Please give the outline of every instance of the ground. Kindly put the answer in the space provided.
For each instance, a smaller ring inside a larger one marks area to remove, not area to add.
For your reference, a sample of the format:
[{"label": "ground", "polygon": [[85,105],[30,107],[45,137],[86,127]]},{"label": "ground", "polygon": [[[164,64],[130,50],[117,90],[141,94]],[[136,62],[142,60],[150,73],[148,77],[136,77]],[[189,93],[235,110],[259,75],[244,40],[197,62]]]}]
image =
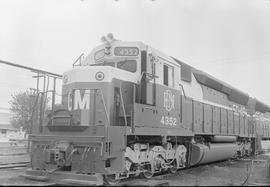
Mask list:
[{"label": "ground", "polygon": [[[266,184],[270,185],[270,178],[268,174],[267,168],[266,166],[267,162],[254,162],[253,168],[251,165],[252,161],[248,160],[239,160],[235,161],[229,160],[231,161],[227,161],[198,166],[187,169],[180,170],[176,174],[172,175],[166,175],[153,177],[156,179],[161,179],[169,181],[168,185],[171,186],[235,186],[246,185],[244,186],[251,185],[261,185]],[[145,181],[141,179],[134,179],[130,184],[134,185],[139,183],[141,184]],[[258,158],[254,158],[254,160],[264,159],[259,156]],[[248,178],[248,173],[250,175]]]},{"label": "ground", "polygon": [[[187,169],[180,170],[175,174],[167,174],[156,176],[150,181],[163,180],[167,180],[169,186],[232,186],[247,185],[270,184],[270,177],[266,166],[268,161],[262,161],[268,159],[268,156],[260,155],[252,159],[261,161],[259,162],[254,162],[253,168],[251,165],[251,160],[247,159],[231,160],[215,163],[194,167]],[[0,185],[17,185],[30,186],[37,185],[41,186],[46,185],[46,183],[28,180],[27,180],[20,176],[24,174],[26,167],[20,167],[18,168],[0,169]],[[0,164],[4,163],[5,161],[10,163],[16,161],[24,161],[29,160],[29,154],[22,154],[27,152],[21,148],[17,155],[14,146],[11,151],[0,149]],[[151,185],[147,180],[139,178],[134,178],[136,179],[121,182],[119,185]]]}]

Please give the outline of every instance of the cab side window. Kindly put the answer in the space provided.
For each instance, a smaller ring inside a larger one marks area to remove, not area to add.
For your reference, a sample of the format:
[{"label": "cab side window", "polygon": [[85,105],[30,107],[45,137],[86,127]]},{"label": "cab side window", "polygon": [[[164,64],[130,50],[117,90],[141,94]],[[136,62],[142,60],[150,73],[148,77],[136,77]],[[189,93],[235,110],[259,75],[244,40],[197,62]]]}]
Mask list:
[{"label": "cab side window", "polygon": [[164,64],[163,67],[163,84],[170,87],[173,87],[174,85],[173,76],[174,78],[174,71],[173,67],[166,64]]}]

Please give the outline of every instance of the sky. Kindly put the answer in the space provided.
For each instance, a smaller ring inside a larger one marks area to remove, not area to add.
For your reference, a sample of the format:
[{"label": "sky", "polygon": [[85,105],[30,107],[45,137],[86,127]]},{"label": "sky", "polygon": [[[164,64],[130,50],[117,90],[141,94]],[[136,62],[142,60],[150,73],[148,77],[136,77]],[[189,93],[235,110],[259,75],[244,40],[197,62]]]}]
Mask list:
[{"label": "sky", "polygon": [[[221,80],[269,105],[270,101],[270,1],[266,0],[156,0],[19,0],[0,0],[0,59],[11,62],[60,74],[72,68],[72,64],[81,53],[87,54],[95,47],[101,44],[101,37],[111,32],[116,39],[126,41],[141,41],[157,49],[213,76]],[[0,108],[10,108],[8,103],[12,94],[30,87],[35,87],[35,80],[31,72],[0,64]]]}]

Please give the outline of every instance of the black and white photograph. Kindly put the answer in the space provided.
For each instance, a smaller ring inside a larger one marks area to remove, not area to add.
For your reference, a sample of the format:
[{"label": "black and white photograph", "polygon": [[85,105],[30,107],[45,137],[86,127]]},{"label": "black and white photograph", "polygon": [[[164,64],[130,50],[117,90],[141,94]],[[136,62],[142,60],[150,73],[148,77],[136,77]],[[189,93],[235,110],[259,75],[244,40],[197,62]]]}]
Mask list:
[{"label": "black and white photograph", "polygon": [[270,186],[270,0],[20,0],[0,0],[0,186]]}]

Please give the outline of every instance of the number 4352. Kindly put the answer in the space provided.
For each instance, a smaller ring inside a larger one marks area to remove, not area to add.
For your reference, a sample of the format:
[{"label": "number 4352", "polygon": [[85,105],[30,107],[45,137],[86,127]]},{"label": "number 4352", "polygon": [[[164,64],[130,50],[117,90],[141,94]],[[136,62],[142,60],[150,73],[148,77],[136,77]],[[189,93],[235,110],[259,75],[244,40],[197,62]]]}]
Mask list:
[{"label": "number 4352", "polygon": [[176,126],[177,124],[177,118],[165,116],[165,118],[163,115],[160,122],[164,125]]}]

